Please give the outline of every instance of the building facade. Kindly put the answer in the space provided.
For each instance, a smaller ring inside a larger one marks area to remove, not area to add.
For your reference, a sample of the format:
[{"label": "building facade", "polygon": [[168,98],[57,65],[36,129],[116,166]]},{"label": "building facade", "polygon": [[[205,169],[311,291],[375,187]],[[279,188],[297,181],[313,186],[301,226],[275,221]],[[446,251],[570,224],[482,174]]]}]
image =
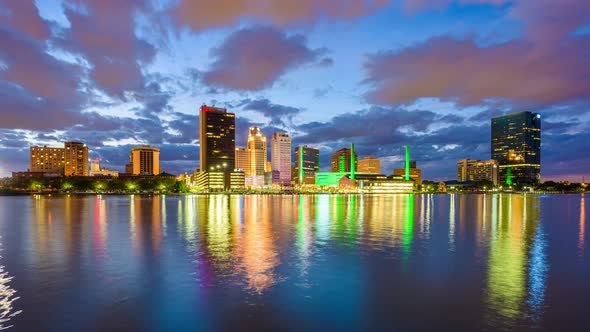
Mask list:
[{"label": "building facade", "polygon": [[246,176],[264,176],[267,166],[267,143],[266,136],[261,133],[260,128],[253,126],[249,130],[247,145],[247,151],[249,162],[249,167]]},{"label": "building facade", "polygon": [[368,156],[358,161],[358,172],[360,173],[377,174],[381,174],[381,164],[380,160],[371,156]]},{"label": "building facade", "polygon": [[482,160],[468,159],[464,159],[457,162],[457,177],[458,181],[462,182],[467,181],[489,181],[496,185],[498,184],[498,171],[499,169],[497,160]]},{"label": "building facade", "polygon": [[250,165],[248,153],[246,148],[242,147],[237,147],[235,150],[235,169],[240,170],[241,170],[246,173],[250,171],[249,170]]},{"label": "building facade", "polygon": [[133,147],[131,151],[130,158],[130,167],[132,171],[131,174],[136,175],[157,175],[161,173],[160,166],[160,161],[159,157],[160,153],[160,149],[152,147],[146,145],[139,147]]},{"label": "building facade", "polygon": [[[409,178],[413,180],[417,185],[421,185],[422,179],[421,173],[421,169],[415,168],[409,168]],[[393,175],[400,176],[405,177],[406,173],[406,169],[404,168],[396,168],[398,169],[394,169]]]},{"label": "building facade", "polygon": [[64,174],[65,160],[65,150],[62,148],[42,146],[30,146],[30,172],[37,172],[54,173],[62,175]]},{"label": "building facade", "polygon": [[228,113],[226,109],[207,106],[203,105],[200,109],[200,169],[203,171],[233,171],[235,168],[235,114]]},{"label": "building facade", "polygon": [[[351,148],[344,148],[337,151],[332,155],[331,160],[331,172],[351,172]],[[355,151],[354,156],[354,171],[358,171],[358,156]]]},{"label": "building facade", "polygon": [[245,177],[242,171],[223,172],[223,171],[210,171],[206,172],[197,172],[194,174],[195,184],[200,192],[239,192],[244,190],[245,186]]},{"label": "building facade", "polygon": [[291,167],[292,163],[291,158],[292,141],[290,136],[282,132],[274,132],[271,137],[271,162],[272,172],[278,172],[278,176],[273,176],[273,183],[289,184],[291,181]]},{"label": "building facade", "polygon": [[516,183],[522,183],[535,184],[540,182],[541,154],[541,117],[539,113],[525,112],[521,112],[493,118],[491,121],[491,159],[498,161],[499,167],[499,181],[509,184]]},{"label": "building facade", "polygon": [[103,168],[102,169],[100,165],[100,161],[98,158],[94,160],[91,160],[90,165],[90,169],[89,176],[104,176],[117,177],[119,176],[119,172],[117,171]]},{"label": "building facade", "polygon": [[80,142],[64,142],[64,159],[65,163],[64,168],[64,176],[88,176],[88,147]]},{"label": "building facade", "polygon": [[319,162],[320,154],[318,149],[313,148],[306,146],[297,146],[295,149],[295,174],[298,174],[294,179],[296,183],[300,184],[315,184],[315,176],[319,169]]}]

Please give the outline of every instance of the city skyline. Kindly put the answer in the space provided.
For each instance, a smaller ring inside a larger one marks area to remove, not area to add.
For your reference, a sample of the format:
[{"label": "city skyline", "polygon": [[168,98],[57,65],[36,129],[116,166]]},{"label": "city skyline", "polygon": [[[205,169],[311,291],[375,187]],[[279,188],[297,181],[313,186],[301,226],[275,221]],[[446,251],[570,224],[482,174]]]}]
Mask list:
[{"label": "city skyline", "polygon": [[[236,115],[236,146],[245,146],[248,128],[258,126],[266,137],[278,131],[290,134],[294,146],[306,145],[320,149],[321,170],[329,170],[331,154],[353,141],[359,156],[379,157],[384,174],[403,166],[405,144],[410,146],[425,179],[440,180],[455,179],[458,159],[490,159],[490,118],[523,110],[541,114],[543,120],[541,180],[581,181],[590,178],[590,158],[585,152],[590,147],[589,66],[588,50],[590,29],[586,18],[590,5],[583,1],[510,1],[448,1],[436,6],[424,1],[354,1],[338,7],[335,1],[302,1],[290,13],[278,8],[260,11],[247,8],[233,11],[216,8],[209,19],[194,14],[209,8],[204,2],[155,2],[131,1],[122,6],[116,1],[54,1],[13,1],[0,3],[0,46],[0,81],[0,177],[29,168],[29,146],[58,146],[65,141],[80,141],[89,146],[89,159],[100,158],[103,168],[123,170],[133,146],[149,145],[161,149],[161,169],[178,175],[199,166],[199,106],[205,104],[225,108]],[[550,18],[539,19],[538,12],[553,12]],[[344,33],[348,38],[331,38],[336,33]]]}]

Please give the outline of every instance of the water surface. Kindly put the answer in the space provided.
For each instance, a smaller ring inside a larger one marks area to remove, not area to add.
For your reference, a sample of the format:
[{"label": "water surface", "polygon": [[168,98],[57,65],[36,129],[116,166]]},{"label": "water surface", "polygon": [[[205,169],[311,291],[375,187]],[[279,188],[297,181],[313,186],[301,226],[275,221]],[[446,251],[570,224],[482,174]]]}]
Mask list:
[{"label": "water surface", "polygon": [[586,214],[590,200],[581,195],[487,195],[396,195],[374,196],[337,195],[265,196],[53,196],[0,197],[0,327],[16,331],[92,331],[113,330],[136,331],[187,331],[269,329],[301,331],[386,331],[427,329],[450,330],[590,330],[590,252],[587,245]]}]

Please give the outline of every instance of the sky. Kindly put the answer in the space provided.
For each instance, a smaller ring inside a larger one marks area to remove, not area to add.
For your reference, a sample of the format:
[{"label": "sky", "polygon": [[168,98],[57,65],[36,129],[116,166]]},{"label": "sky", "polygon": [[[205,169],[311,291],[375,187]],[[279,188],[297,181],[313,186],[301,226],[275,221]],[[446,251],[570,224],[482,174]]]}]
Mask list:
[{"label": "sky", "polygon": [[293,146],[304,144],[320,149],[321,169],[328,170],[331,153],[353,142],[360,157],[373,156],[381,159],[383,174],[403,166],[404,146],[409,145],[425,180],[455,180],[458,159],[490,159],[490,120],[493,116],[522,111],[539,112],[542,117],[542,180],[566,180],[580,182],[590,176],[590,0],[215,0],[0,0],[0,176],[28,169],[30,145],[60,146],[69,139],[88,144],[91,158],[100,158],[102,167],[123,171],[132,146],[147,144],[161,148],[161,164],[164,171],[175,174],[190,172],[199,166],[198,109],[203,104],[225,107],[236,115],[236,144],[243,147],[249,126],[258,125],[268,137],[275,131],[285,131],[293,137]]}]

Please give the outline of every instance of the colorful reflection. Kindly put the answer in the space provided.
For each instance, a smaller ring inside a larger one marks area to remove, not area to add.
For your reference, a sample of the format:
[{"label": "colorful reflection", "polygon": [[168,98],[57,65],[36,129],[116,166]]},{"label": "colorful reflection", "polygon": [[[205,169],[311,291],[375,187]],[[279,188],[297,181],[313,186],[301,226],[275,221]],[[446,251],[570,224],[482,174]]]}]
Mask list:
[{"label": "colorful reflection", "polygon": [[404,255],[406,259],[411,251],[413,236],[414,228],[413,230],[414,216],[414,194],[405,194],[405,206],[404,223],[402,239],[402,244]]},{"label": "colorful reflection", "polygon": [[[23,311],[15,309],[14,304],[19,298],[16,294],[18,292],[12,288],[10,284],[13,278],[9,274],[5,269],[4,265],[0,264],[0,330],[8,329],[14,326],[10,322],[13,318]],[[2,248],[2,244],[0,241],[0,253],[1,255]],[[0,255],[0,260],[3,257]]]},{"label": "colorful reflection", "polygon": [[579,236],[578,245],[580,256],[583,256],[584,251],[585,247],[584,240],[585,242],[585,223],[586,219],[585,212],[585,194],[581,194],[580,211],[580,219],[579,223],[580,225]]},{"label": "colorful reflection", "polygon": [[534,321],[540,321],[543,313],[548,266],[546,254],[546,242],[543,228],[539,221],[539,200],[538,196],[518,195],[505,195],[499,195],[497,201],[492,201],[491,235],[489,248],[488,269],[487,301],[489,308],[490,319],[499,322],[507,328],[513,327],[527,314]]},{"label": "colorful reflection", "polygon": [[243,235],[240,239],[236,252],[239,262],[238,268],[245,274],[246,282],[246,288],[257,293],[261,293],[275,284],[278,279],[275,269],[279,264],[279,254],[274,240],[273,225],[270,219],[270,211],[269,196],[244,196],[244,228]]}]

